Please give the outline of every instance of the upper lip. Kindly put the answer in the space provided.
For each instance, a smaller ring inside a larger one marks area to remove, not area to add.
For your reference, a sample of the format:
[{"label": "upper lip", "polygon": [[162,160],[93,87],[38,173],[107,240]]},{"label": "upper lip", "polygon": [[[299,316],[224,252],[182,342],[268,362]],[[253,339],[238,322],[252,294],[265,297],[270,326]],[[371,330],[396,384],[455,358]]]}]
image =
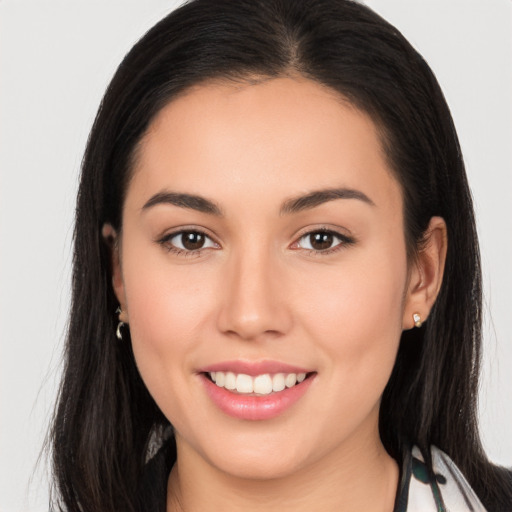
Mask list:
[{"label": "upper lip", "polygon": [[244,374],[254,376],[265,374],[270,374],[283,373],[287,374],[294,373],[309,373],[312,371],[305,368],[277,361],[269,360],[257,361],[235,360],[216,363],[203,367],[198,370],[199,373],[222,372],[231,372],[237,374]]}]

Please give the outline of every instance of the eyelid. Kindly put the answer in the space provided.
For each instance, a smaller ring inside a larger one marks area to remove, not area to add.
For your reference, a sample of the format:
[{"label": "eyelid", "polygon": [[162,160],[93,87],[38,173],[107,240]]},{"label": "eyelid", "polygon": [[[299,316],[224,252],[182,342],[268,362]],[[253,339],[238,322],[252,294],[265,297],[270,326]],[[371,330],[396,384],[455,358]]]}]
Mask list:
[{"label": "eyelid", "polygon": [[[156,238],[155,242],[161,245],[168,251],[178,255],[184,255],[189,256],[198,255],[205,250],[216,249],[221,247],[214,236],[207,230],[201,227],[195,226],[180,226],[164,233]],[[215,245],[215,247],[210,246],[197,249],[188,249],[177,247],[170,242],[175,237],[185,233],[197,233],[203,235]]]},{"label": "eyelid", "polygon": [[[356,243],[357,240],[351,235],[341,232],[343,231],[340,227],[335,228],[330,226],[321,225],[317,227],[309,227],[302,230],[299,233],[295,238],[295,241],[291,244],[290,248],[294,250],[303,250],[315,255],[327,255],[347,247]],[[298,245],[302,239],[316,233],[327,233],[332,235],[341,241],[332,247],[323,250],[304,248]]]},{"label": "eyelid", "polygon": [[[315,255],[326,255],[337,251],[354,244],[357,240],[351,235],[344,233],[345,229],[337,227],[322,225],[310,226],[299,231],[291,245],[289,247],[293,250],[302,250]],[[159,244],[174,254],[190,256],[199,256],[203,251],[211,249],[220,249],[221,245],[211,233],[207,229],[197,226],[179,226],[157,237],[154,241]],[[169,241],[183,233],[200,233],[205,236],[215,246],[202,247],[198,249],[188,249],[177,247]],[[304,248],[299,246],[300,241],[306,237],[316,233],[329,233],[339,240],[339,243],[330,248],[324,249]]]}]

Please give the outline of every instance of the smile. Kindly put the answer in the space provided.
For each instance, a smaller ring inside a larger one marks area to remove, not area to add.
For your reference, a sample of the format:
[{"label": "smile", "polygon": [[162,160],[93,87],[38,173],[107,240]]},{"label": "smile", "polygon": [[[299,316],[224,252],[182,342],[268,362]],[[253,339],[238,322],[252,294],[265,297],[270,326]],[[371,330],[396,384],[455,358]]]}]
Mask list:
[{"label": "smile", "polygon": [[217,386],[228,390],[238,394],[253,394],[262,396],[282,391],[287,388],[291,388],[297,384],[303,382],[306,377],[306,373],[289,373],[263,374],[255,376],[251,376],[243,373],[237,374],[230,372],[217,371],[208,373],[209,377]]},{"label": "smile", "polygon": [[269,420],[285,413],[305,395],[317,376],[317,372],[285,364],[280,362],[264,361],[258,362],[232,361],[217,364],[201,369],[198,373],[207,395],[213,404],[221,411],[229,416],[243,420]]}]

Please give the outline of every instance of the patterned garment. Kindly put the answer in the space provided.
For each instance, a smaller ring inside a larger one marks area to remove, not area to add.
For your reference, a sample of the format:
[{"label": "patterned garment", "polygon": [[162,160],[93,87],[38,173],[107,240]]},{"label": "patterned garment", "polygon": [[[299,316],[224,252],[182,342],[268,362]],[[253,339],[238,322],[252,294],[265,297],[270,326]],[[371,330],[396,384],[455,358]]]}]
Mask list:
[{"label": "patterned garment", "polygon": [[[435,447],[431,447],[431,453],[435,478],[434,482],[430,478],[422,454],[418,448],[414,447],[405,457],[402,466],[401,478],[397,494],[394,512],[487,512],[478,498],[452,460],[443,452]],[[151,447],[142,486],[142,491],[140,497],[140,511],[145,512],[165,512],[166,506],[167,481],[171,468],[172,462],[176,457],[176,449],[172,438],[168,435],[163,444]]]},{"label": "patterned garment", "polygon": [[399,492],[394,512],[487,512],[459,470],[453,462],[445,453],[432,445],[431,454],[435,479],[431,479],[420,450],[416,446],[405,458],[402,469],[402,475]]}]

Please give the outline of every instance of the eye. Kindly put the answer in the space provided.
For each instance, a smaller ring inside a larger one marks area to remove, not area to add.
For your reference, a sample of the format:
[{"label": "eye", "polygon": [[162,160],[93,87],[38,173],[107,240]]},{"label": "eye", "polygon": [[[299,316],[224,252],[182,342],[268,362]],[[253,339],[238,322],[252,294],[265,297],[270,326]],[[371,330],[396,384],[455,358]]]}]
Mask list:
[{"label": "eye", "polygon": [[181,252],[194,252],[209,248],[218,248],[219,246],[212,239],[202,232],[194,230],[190,230],[186,231],[182,231],[168,235],[159,242],[167,246],[169,250],[180,253]]},{"label": "eye", "polygon": [[307,233],[296,242],[295,247],[312,251],[321,252],[328,252],[340,246],[353,243],[352,239],[348,237],[332,231],[326,230],[318,230]]}]

